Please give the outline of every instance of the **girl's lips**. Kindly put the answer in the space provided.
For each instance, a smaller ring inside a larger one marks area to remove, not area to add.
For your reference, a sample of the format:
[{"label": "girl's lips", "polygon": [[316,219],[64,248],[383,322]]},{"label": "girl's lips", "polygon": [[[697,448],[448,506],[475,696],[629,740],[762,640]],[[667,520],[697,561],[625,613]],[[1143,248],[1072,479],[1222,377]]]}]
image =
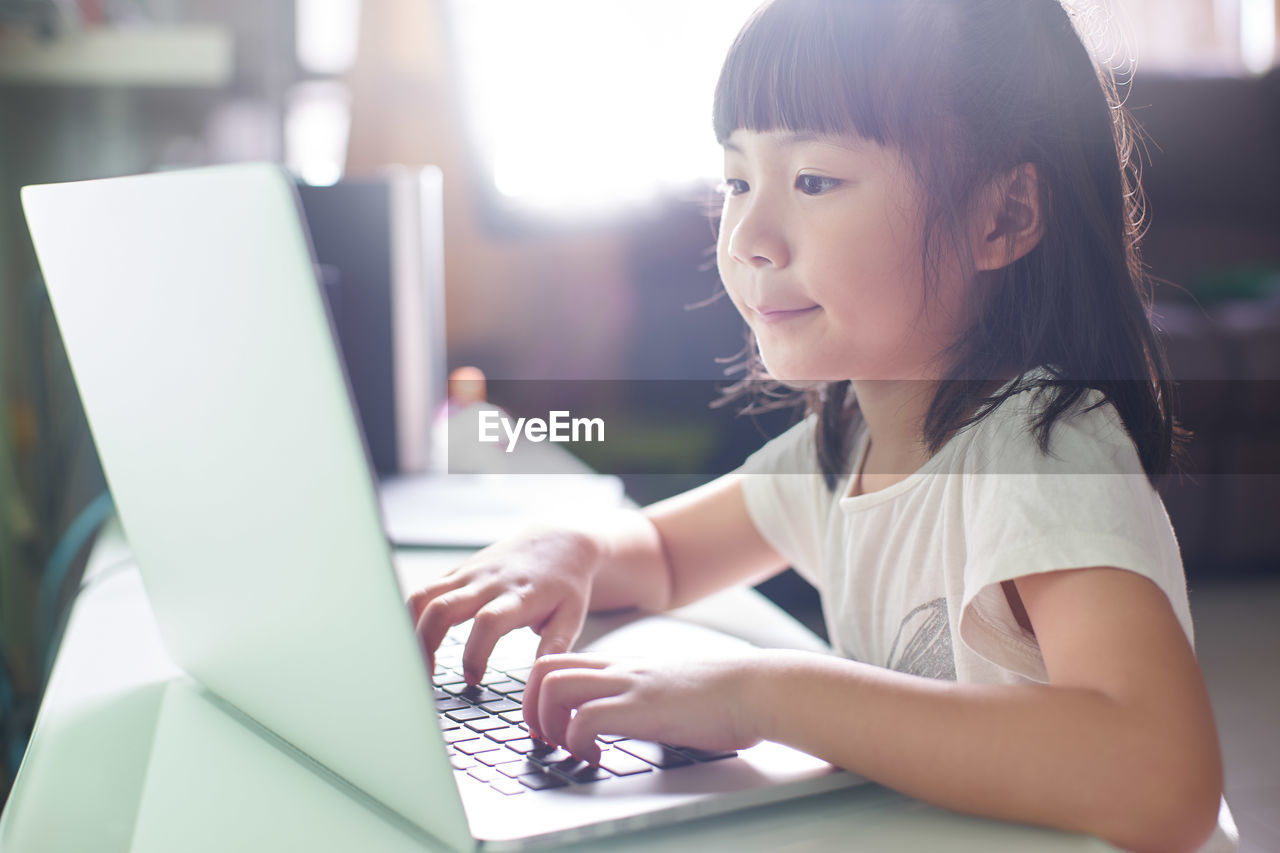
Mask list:
[{"label": "girl's lips", "polygon": [[794,309],[781,309],[764,306],[752,309],[761,322],[772,325],[808,315],[819,310],[821,306],[815,305]]}]

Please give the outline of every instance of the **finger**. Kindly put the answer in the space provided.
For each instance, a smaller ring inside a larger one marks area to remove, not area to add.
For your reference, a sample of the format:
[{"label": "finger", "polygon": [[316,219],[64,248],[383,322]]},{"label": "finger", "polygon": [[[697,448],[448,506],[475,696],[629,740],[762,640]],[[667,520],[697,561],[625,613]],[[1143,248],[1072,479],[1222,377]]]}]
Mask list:
[{"label": "finger", "polygon": [[532,736],[539,739],[544,739],[542,729],[539,724],[538,706],[543,680],[546,675],[558,669],[568,667],[593,668],[602,668],[608,664],[604,659],[596,655],[574,654],[562,654],[538,658],[531,669],[524,692],[523,701],[523,716]]},{"label": "finger", "polygon": [[[544,731],[544,737],[556,745],[566,745],[569,726],[576,712],[583,706],[594,701],[616,696],[627,691],[631,683],[623,674],[603,669],[566,668],[550,673],[543,683],[543,688],[539,702],[539,712]],[[598,751],[594,751],[594,743],[586,743],[583,752],[573,753],[580,758],[587,758],[593,754],[598,760]]]},{"label": "finger", "polygon": [[454,590],[466,584],[466,578],[460,574],[455,575],[450,574],[430,582],[409,597],[408,604],[413,622],[417,624],[422,616],[422,612],[430,601],[442,594]]},{"label": "finger", "polygon": [[428,603],[424,609],[415,629],[425,653],[433,658],[445,635],[451,627],[473,617],[480,608],[494,597],[494,593],[488,589],[463,588],[439,595]]},{"label": "finger", "polygon": [[564,740],[564,748],[581,759],[596,765],[600,759],[600,749],[596,738],[603,734],[613,734],[648,739],[652,733],[651,711],[647,711],[632,700],[616,694],[587,701],[580,705],[568,724]]},{"label": "finger", "polygon": [[528,624],[529,620],[524,612],[525,602],[516,594],[507,591],[486,604],[477,612],[462,656],[464,679],[468,684],[479,684],[486,670],[488,660],[498,640],[510,631]]},{"label": "finger", "polygon": [[602,669],[564,668],[551,673],[544,678],[539,699],[539,721],[543,738],[552,744],[563,745],[572,713],[583,703],[624,692],[628,689],[630,682],[622,674]]},{"label": "finger", "polygon": [[550,654],[559,654],[568,652],[576,641],[584,621],[586,613],[586,602],[575,598],[563,602],[536,631],[541,637],[537,652],[538,657]]}]

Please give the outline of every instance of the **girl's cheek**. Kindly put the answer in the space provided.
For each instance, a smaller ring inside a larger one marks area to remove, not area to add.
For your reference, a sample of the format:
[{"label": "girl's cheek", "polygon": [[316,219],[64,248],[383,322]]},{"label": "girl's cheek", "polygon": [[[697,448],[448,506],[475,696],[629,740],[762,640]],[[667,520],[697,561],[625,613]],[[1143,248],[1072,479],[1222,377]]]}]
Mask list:
[{"label": "girl's cheek", "polygon": [[735,309],[744,320],[748,320],[747,313],[740,299],[732,287],[726,283],[726,290]]},{"label": "girl's cheek", "polygon": [[722,242],[717,245],[717,270],[723,285],[737,311],[743,315],[743,307],[733,274],[732,264],[728,257],[726,246]]}]

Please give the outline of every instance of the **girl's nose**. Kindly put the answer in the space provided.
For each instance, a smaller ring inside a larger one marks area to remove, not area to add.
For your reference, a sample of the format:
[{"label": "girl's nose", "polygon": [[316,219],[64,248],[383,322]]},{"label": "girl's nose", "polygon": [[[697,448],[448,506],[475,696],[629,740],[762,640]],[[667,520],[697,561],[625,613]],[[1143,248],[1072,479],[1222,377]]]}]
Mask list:
[{"label": "girl's nose", "polygon": [[760,204],[752,204],[733,227],[730,233],[728,244],[729,255],[736,261],[755,267],[773,266],[782,267],[789,262],[788,248],[781,227]]}]

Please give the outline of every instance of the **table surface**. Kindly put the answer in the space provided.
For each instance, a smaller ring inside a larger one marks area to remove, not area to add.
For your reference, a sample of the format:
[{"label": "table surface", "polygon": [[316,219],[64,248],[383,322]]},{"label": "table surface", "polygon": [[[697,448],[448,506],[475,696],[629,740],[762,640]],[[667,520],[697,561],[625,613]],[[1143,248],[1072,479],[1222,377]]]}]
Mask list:
[{"label": "table surface", "polygon": [[[110,525],[95,544],[81,593],[72,610],[26,755],[0,822],[0,850],[25,851],[263,851],[424,851],[424,843],[209,702],[199,687],[166,655],[135,564],[118,527]],[[748,851],[828,851],[832,849],[1077,851],[1114,849],[1096,839],[954,814],[870,784],[834,792],[572,846],[574,850],[730,849]],[[732,590],[675,613],[678,618],[725,629],[759,645],[814,647],[817,638],[753,590]],[[455,564],[468,552],[448,550],[397,551],[397,569],[404,589]],[[605,625],[594,618],[587,630],[598,633]]]}]

